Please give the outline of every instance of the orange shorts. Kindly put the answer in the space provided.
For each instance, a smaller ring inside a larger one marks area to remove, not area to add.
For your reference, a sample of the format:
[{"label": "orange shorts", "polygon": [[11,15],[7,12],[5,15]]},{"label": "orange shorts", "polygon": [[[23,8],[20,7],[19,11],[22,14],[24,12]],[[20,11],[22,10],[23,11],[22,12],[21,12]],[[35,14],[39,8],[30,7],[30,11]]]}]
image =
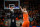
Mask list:
[{"label": "orange shorts", "polygon": [[22,27],[29,27],[29,23],[30,25],[29,21],[24,21],[22,25]]}]

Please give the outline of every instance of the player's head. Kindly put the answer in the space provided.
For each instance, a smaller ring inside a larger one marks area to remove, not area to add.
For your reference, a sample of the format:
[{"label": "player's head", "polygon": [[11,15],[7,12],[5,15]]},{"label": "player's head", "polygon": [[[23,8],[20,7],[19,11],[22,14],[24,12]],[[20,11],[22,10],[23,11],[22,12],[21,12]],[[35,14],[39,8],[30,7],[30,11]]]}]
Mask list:
[{"label": "player's head", "polygon": [[25,10],[28,8],[25,6],[22,8]]}]

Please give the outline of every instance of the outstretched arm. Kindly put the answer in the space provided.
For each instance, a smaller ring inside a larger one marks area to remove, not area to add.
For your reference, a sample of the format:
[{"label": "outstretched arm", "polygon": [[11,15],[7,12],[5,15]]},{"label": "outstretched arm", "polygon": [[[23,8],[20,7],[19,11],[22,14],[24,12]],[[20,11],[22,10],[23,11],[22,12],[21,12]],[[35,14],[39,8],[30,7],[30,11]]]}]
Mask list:
[{"label": "outstretched arm", "polygon": [[20,5],[20,8],[23,13],[24,11]]},{"label": "outstretched arm", "polygon": [[14,13],[14,10],[12,9],[9,10],[13,13]]},{"label": "outstretched arm", "polygon": [[26,14],[27,14],[27,11],[23,11],[25,10],[20,7],[21,11]]}]

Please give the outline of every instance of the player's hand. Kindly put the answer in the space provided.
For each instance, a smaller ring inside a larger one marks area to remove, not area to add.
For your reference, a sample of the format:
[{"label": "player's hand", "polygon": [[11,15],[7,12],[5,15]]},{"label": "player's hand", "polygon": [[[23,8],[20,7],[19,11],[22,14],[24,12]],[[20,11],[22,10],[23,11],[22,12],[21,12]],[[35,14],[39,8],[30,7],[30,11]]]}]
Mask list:
[{"label": "player's hand", "polygon": [[20,5],[20,10],[22,8]]}]

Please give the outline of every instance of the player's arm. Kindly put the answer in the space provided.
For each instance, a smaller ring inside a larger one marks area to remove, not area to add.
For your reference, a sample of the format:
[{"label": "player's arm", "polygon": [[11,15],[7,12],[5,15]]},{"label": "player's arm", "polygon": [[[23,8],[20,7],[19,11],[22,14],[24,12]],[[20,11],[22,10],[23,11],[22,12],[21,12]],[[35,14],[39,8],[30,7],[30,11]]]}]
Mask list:
[{"label": "player's arm", "polygon": [[20,8],[23,13],[27,14],[27,11],[24,11],[20,6]]},{"label": "player's arm", "polygon": [[9,10],[13,13],[14,13],[14,10],[12,9]]},{"label": "player's arm", "polygon": [[21,7],[20,5],[20,7],[21,11],[24,12],[24,11]]}]

